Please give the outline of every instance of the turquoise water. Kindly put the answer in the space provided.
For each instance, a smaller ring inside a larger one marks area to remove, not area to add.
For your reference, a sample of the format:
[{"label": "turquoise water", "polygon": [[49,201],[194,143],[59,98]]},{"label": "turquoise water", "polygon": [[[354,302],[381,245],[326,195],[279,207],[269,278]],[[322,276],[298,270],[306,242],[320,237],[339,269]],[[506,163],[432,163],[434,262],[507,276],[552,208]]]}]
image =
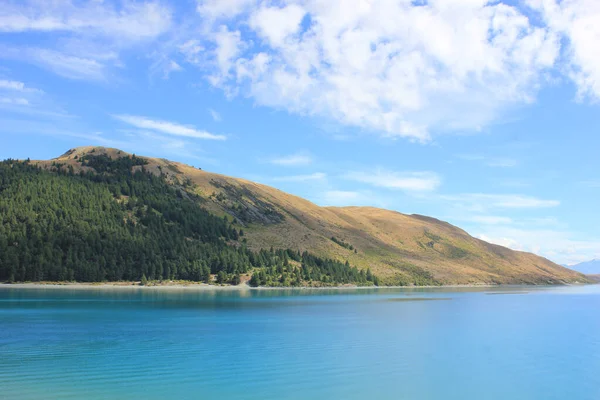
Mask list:
[{"label": "turquoise water", "polygon": [[518,288],[495,290],[408,290],[392,289],[336,291],[314,290],[282,291],[210,291],[131,289],[98,289],[0,288],[0,399],[447,399],[600,399],[600,287],[596,286],[552,288]]}]

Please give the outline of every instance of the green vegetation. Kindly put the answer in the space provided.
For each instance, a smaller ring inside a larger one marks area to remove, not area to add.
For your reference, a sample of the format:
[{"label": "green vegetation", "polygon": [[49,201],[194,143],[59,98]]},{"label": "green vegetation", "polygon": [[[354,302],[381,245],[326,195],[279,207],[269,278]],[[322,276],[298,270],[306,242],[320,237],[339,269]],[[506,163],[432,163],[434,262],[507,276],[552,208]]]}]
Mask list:
[{"label": "green vegetation", "polygon": [[52,171],[43,170],[27,162],[8,160],[0,163],[0,281],[77,281],[88,282],[141,280],[143,284],[158,280],[181,280],[213,282],[239,284],[241,274],[253,273],[252,284],[273,286],[353,284],[368,285],[377,284],[377,278],[368,271],[360,271],[346,263],[322,259],[309,254],[291,250],[263,250],[256,252],[249,250],[239,236],[243,233],[225,218],[214,216],[199,205],[199,198],[180,187],[169,185],[164,178],[145,172],[145,159],[133,156],[113,159],[105,155],[88,155],[78,158],[83,168],[77,175],[72,166],[66,167],[55,164]]},{"label": "green vegetation", "polygon": [[458,259],[466,257],[470,254],[469,253],[468,251],[462,248],[452,245],[448,244],[447,246],[448,250],[448,256],[453,259]]},{"label": "green vegetation", "polygon": [[340,246],[350,250],[355,250],[354,246],[346,242],[342,239],[339,239],[333,236],[331,238],[332,241]]},{"label": "green vegetation", "polygon": [[307,252],[301,253],[290,250],[262,250],[257,254],[262,260],[263,269],[254,274],[249,282],[251,286],[291,286],[314,285],[320,286],[325,285],[351,284],[370,285],[380,285],[377,277],[372,274],[370,270],[359,270],[350,266],[348,262],[344,263],[335,260],[318,258]]},{"label": "green vegetation", "polygon": [[386,263],[392,267],[398,270],[400,273],[390,280],[385,282],[385,284],[403,286],[413,285],[420,286],[438,286],[442,284],[439,281],[435,279],[431,273],[422,268],[410,263],[398,261],[391,261],[391,260]]}]

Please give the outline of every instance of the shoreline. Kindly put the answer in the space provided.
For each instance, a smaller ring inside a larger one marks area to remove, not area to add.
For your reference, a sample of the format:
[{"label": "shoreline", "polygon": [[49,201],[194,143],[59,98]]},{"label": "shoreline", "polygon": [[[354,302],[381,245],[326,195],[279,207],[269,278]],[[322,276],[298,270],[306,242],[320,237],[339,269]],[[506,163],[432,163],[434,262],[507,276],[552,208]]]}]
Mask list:
[{"label": "shoreline", "polygon": [[68,282],[61,283],[55,282],[26,282],[24,283],[0,283],[0,289],[4,288],[27,289],[74,289],[79,290],[102,289],[108,289],[121,290],[126,289],[149,290],[171,290],[208,291],[220,291],[224,290],[235,291],[240,291],[289,290],[348,290],[389,289],[446,289],[479,288],[487,289],[496,288],[537,288],[563,286],[585,286],[585,283],[554,284],[542,285],[512,284],[464,284],[431,286],[358,286],[304,287],[252,287],[246,284],[236,285],[211,285],[203,283],[167,283],[152,285],[142,285],[137,282],[107,282],[101,283],[87,282],[78,282],[74,283]]}]

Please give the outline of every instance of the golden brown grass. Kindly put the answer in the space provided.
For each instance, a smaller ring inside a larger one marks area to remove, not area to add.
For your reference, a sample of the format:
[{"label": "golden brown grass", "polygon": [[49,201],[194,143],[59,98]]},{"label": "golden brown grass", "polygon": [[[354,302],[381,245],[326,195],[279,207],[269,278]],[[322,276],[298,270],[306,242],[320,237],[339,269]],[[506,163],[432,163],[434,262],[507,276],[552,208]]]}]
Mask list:
[{"label": "golden brown grass", "polygon": [[[428,273],[440,284],[535,284],[587,282],[587,277],[533,254],[514,251],[473,238],[466,232],[445,222],[432,218],[370,207],[320,207],[306,200],[271,187],[246,180],[204,171],[191,166],[162,159],[147,158],[149,163],[145,168],[153,173],[163,175],[174,184],[180,184],[189,179],[194,186],[188,188],[203,198],[202,205],[215,214],[234,216],[240,227],[244,229],[249,246],[255,249],[272,247],[308,250],[318,255],[347,261],[361,268],[370,268],[385,282],[394,284],[413,281],[415,274]],[[82,147],[70,151],[54,160],[37,162],[48,168],[55,162],[71,165],[77,170],[82,168],[76,159],[91,152],[117,157],[128,154],[117,149],[97,147]],[[332,242],[332,235],[356,248],[356,252]],[[245,209],[251,214],[251,218],[242,218],[239,209]]]}]

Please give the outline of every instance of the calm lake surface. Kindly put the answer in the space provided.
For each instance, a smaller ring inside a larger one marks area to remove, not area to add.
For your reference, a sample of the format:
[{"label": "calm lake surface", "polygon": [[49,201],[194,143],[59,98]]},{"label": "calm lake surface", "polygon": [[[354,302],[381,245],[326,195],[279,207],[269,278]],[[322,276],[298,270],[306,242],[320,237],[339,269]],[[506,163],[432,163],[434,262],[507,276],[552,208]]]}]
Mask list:
[{"label": "calm lake surface", "polygon": [[439,399],[600,399],[600,286],[544,288],[380,290],[213,291],[133,289],[83,289],[19,288],[0,287],[0,399]]}]

